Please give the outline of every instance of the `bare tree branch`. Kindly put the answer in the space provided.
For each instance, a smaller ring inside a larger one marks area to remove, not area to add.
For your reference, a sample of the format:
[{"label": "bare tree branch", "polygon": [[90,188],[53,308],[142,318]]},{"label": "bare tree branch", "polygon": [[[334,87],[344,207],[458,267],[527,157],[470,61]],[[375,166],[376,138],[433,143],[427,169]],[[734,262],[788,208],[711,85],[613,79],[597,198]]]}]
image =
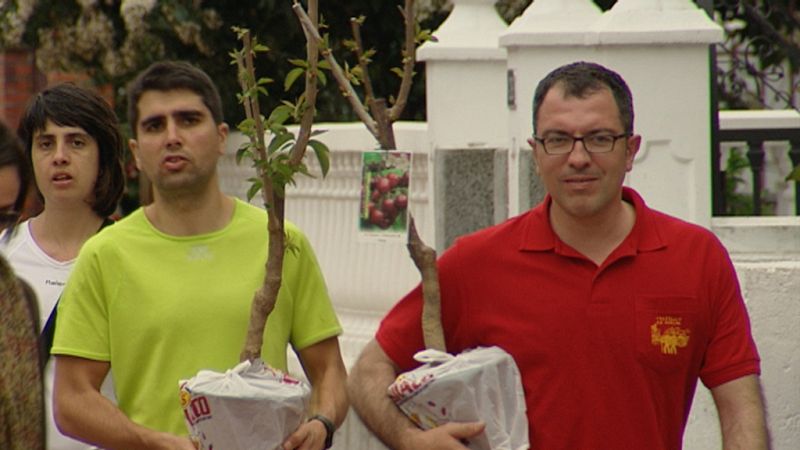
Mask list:
[{"label": "bare tree branch", "polygon": [[392,122],[389,116],[389,110],[387,107],[385,99],[381,98],[380,99],[372,98],[370,104],[370,108],[374,115],[378,131],[378,136],[377,136],[381,149],[386,150],[396,150],[396,145],[393,130]]},{"label": "bare tree branch", "polygon": [[[307,39],[306,49],[307,53],[307,61],[308,65],[305,78],[304,109],[300,124],[300,128],[293,148],[291,152],[290,165],[297,165],[301,162],[311,136],[311,131],[316,110],[315,106],[318,91],[317,84],[318,59],[319,55],[318,46],[318,42],[313,39]],[[318,0],[309,0],[308,5],[308,16],[315,30],[317,28],[318,20]],[[303,27],[305,33],[305,27]]]},{"label": "bare tree branch", "polygon": [[[416,22],[414,14],[414,0],[406,0],[402,14],[405,20],[405,49],[403,53],[403,74],[400,89],[394,107],[387,108],[386,101],[375,97],[370,83],[363,51],[358,20],[351,20],[359,66],[363,72],[369,107],[372,117],[358,98],[351,84],[320,36],[316,26],[296,3],[293,8],[304,28],[307,39],[313,38],[321,46],[323,56],[331,66],[331,70],[339,85],[357,115],[365,124],[384,150],[392,150],[396,148],[392,124],[402,113],[407,101],[413,79],[416,45]],[[421,274],[424,302],[422,320],[423,332],[426,348],[446,351],[441,319],[440,293],[435,250],[425,245],[417,233],[413,217],[409,212],[408,249],[411,257]]]},{"label": "bare tree branch", "polygon": [[[244,52],[236,54],[236,60],[239,72],[239,82],[243,93],[249,92],[251,84],[255,84],[255,80],[250,80],[246,77],[254,77],[253,62],[253,47],[250,31],[245,31],[242,37]],[[243,103],[247,119],[251,119],[255,122],[256,130],[256,136],[250,136],[251,143],[259,152],[258,158],[265,160],[266,156],[263,123],[259,120],[260,116],[260,109],[259,104],[250,97],[245,95],[243,99]]]},{"label": "bare tree branch", "polygon": [[341,89],[344,96],[348,101],[356,114],[375,138],[379,139],[378,130],[375,122],[366,109],[349,81],[345,75],[343,70],[336,60],[332,53],[331,49],[326,46],[316,27],[302,8],[296,2],[293,6],[293,10],[298,17],[304,29],[318,44],[320,48],[320,52],[325,59],[330,64],[332,73]]},{"label": "bare tree branch", "polygon": [[358,59],[358,64],[362,72],[362,82],[364,86],[365,96],[365,102],[369,105],[371,101],[375,98],[373,86],[369,75],[367,62],[364,53],[364,49],[360,29],[360,24],[359,20],[355,18],[351,18],[350,20],[352,32],[356,46],[356,55]]},{"label": "bare tree branch", "polygon": [[413,217],[409,216],[408,242],[407,246],[410,256],[421,273],[422,279],[423,303],[422,324],[425,347],[445,352],[446,348],[443,330],[441,322],[441,310],[440,291],[438,279],[438,270],[436,264],[436,251],[424,244],[418,234]]},{"label": "bare tree branch", "polygon": [[414,67],[416,60],[416,22],[414,14],[414,0],[405,0],[405,6],[402,12],[405,23],[405,48],[403,51],[403,74],[400,87],[394,105],[390,110],[388,119],[392,122],[398,121],[407,103],[407,100],[411,90],[414,72]]}]

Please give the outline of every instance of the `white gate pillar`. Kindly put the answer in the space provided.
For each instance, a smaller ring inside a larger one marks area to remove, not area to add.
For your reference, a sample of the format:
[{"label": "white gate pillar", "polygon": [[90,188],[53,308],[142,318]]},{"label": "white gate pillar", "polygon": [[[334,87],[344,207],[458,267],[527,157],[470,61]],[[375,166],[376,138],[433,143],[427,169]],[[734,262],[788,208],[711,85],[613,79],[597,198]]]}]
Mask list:
[{"label": "white gate pillar", "polygon": [[709,45],[722,41],[724,31],[690,0],[619,0],[595,25],[599,62],[619,72],[627,81],[633,93],[636,114],[635,131],[643,136],[642,146],[626,182],[640,192],[651,207],[710,228],[711,213],[711,157],[710,144],[711,122]]},{"label": "white gate pillar", "polygon": [[543,188],[534,174],[532,152],[526,140],[532,135],[532,99],[536,85],[549,72],[558,66],[578,60],[595,60],[595,48],[590,44],[592,40],[589,30],[601,16],[601,10],[590,0],[536,0],[512,23],[507,32],[500,37],[500,45],[508,51],[508,97],[509,119],[508,126],[510,141],[508,145],[510,150],[509,179],[509,214],[514,215],[537,203],[543,196]]},{"label": "white gate pillar", "polygon": [[429,173],[433,196],[432,206],[435,217],[435,246],[439,251],[449,246],[456,237],[493,224],[507,217],[507,122],[505,69],[506,65],[506,51],[498,46],[498,38],[508,27],[494,8],[495,0],[453,0],[454,8],[440,28],[433,33],[437,40],[425,43],[418,51],[418,59],[426,63],[427,116],[430,144],[429,153],[433,169]]},{"label": "white gate pillar", "polygon": [[428,126],[432,144],[437,148],[497,147],[506,145],[507,112],[505,106],[505,71],[506,51],[498,46],[498,36],[507,30],[507,26],[494,8],[495,0],[453,0],[454,7],[451,13],[441,26],[433,34],[437,40],[427,42],[420,47],[417,53],[417,59],[426,63],[426,106]]}]

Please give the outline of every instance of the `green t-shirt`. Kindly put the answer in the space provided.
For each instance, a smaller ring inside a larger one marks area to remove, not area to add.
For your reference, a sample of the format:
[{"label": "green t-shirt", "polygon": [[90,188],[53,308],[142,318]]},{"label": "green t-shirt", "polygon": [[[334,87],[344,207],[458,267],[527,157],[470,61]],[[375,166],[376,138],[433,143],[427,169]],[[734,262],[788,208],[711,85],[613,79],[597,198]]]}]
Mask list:
[{"label": "green t-shirt", "polygon": [[[225,228],[209,234],[187,237],[170,236],[160,232],[149,223],[141,209],[96,235],[84,245],[59,305],[56,331],[52,353],[110,362],[119,407],[133,421],[150,428],[182,435],[187,434],[179,401],[179,380],[191,378],[201,369],[224,371],[237,365],[245,338],[253,293],[263,284],[268,240],[265,211],[237,200],[232,220]],[[285,253],[282,285],[277,303],[267,322],[262,358],[274,367],[285,371],[287,342],[298,350],[341,333],[341,327],[335,315],[314,253],[306,238],[297,227],[287,222],[285,229],[290,248]]]}]

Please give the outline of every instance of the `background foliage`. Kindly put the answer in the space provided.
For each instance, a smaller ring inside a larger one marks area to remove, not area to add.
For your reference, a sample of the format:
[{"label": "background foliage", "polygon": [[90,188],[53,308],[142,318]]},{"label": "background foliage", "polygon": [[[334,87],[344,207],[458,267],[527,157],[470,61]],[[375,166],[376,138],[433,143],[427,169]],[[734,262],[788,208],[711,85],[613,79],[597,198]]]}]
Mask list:
[{"label": "background foliage", "polygon": [[[243,118],[235,97],[238,87],[235,70],[229,65],[228,52],[238,44],[230,26],[250,28],[271,50],[258,61],[256,71],[276,80],[283,80],[292,67],[286,61],[304,53],[305,40],[300,26],[292,12],[290,0],[254,0],[233,5],[228,0],[0,0],[0,47],[25,46],[36,49],[38,66],[44,71],[59,70],[86,72],[97,82],[114,86],[120,113],[124,110],[124,85],[139,71],[155,60],[165,58],[190,60],[205,69],[217,82],[223,95],[227,120],[234,124]],[[797,107],[795,97],[797,74],[800,69],[800,8],[794,0],[719,0],[714,2],[716,19],[725,25],[728,34],[727,49],[747,56],[734,58],[737,68],[727,67],[719,74],[720,100],[727,108],[752,108],[767,104],[781,103],[780,107]],[[390,67],[400,67],[403,24],[398,7],[401,1],[349,0],[320,2],[320,11],[337,58],[354,64],[355,60],[344,47],[345,40],[351,38],[349,18],[363,16],[367,18],[362,31],[365,46],[377,50],[371,68],[377,93],[397,92],[399,77],[387,76]],[[332,83],[320,91],[318,121],[347,121],[355,119],[348,105],[340,100],[337,87]],[[452,6],[448,0],[417,0],[417,9],[421,27],[435,30],[446,17]],[[403,119],[425,119],[424,71],[418,68],[417,79]],[[530,5],[531,0],[499,0],[496,5],[501,16],[510,22]],[[279,104],[280,92],[266,100],[268,110]],[[614,5],[615,0],[594,0],[600,8],[606,10]]]},{"label": "background foliage", "polygon": [[[220,88],[227,121],[233,125],[244,118],[236,99],[238,87],[235,70],[229,65],[228,52],[238,45],[231,26],[248,27],[272,50],[258,59],[256,71],[275,80],[283,80],[293,67],[286,61],[304,54],[305,37],[288,0],[254,0],[232,4],[227,0],[0,0],[0,49],[19,46],[36,49],[37,64],[42,71],[69,71],[86,73],[98,84],[112,85],[118,114],[125,121],[125,85],[135,74],[155,60],[166,58],[188,60],[200,66],[210,74]],[[714,19],[726,29],[726,42],[717,47],[718,60],[717,81],[720,106],[725,109],[798,108],[800,85],[800,4],[795,0],[695,0],[702,4],[714,3]],[[378,95],[387,96],[397,91],[400,78],[391,74],[390,68],[401,66],[403,23],[399,10],[402,1],[349,0],[320,2],[320,12],[333,49],[339,60],[355,66],[355,59],[343,45],[351,36],[349,18],[364,16],[366,21],[361,30],[365,47],[377,50],[369,71]],[[347,103],[342,101],[336,83],[329,83],[319,92],[317,121],[351,121],[356,119]],[[453,7],[449,0],[417,0],[417,12],[421,28],[436,30]],[[425,120],[424,71],[418,66],[415,82],[402,120]],[[498,14],[510,22],[528,7],[532,0],[497,0]],[[276,86],[269,91],[274,95],[264,100],[266,110],[273,110],[286,95]],[[593,0],[602,10],[610,9],[617,0]],[[800,178],[800,170],[789,176]]]}]

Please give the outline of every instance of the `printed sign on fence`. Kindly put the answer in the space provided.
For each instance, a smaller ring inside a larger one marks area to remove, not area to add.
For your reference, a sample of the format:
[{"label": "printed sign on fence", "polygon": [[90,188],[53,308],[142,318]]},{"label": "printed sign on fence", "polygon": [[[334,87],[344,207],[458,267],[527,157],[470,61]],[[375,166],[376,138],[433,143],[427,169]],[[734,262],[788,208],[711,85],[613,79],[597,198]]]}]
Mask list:
[{"label": "printed sign on fence", "polygon": [[411,152],[377,150],[362,153],[362,168],[361,199],[359,211],[359,235],[362,239],[382,241],[391,240],[405,241],[408,227],[408,218],[411,157]]}]

